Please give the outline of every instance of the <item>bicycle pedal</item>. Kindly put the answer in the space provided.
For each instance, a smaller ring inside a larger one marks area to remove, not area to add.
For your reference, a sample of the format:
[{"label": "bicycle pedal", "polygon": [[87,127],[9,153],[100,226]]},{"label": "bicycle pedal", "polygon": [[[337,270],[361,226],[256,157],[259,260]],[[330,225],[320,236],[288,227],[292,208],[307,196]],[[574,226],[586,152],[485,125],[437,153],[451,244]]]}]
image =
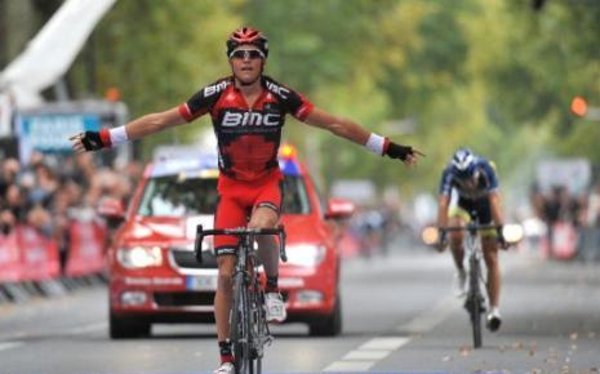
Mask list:
[{"label": "bicycle pedal", "polygon": [[272,335],[267,335],[264,340],[264,346],[267,347],[268,347],[273,343],[274,339]]},{"label": "bicycle pedal", "polygon": [[256,359],[260,357],[262,357],[262,351],[259,351],[256,347],[252,347],[250,350],[249,355],[251,359]]},{"label": "bicycle pedal", "polygon": [[472,308],[471,309],[472,302],[470,298],[467,298],[463,304],[463,306],[466,310],[470,311]]}]

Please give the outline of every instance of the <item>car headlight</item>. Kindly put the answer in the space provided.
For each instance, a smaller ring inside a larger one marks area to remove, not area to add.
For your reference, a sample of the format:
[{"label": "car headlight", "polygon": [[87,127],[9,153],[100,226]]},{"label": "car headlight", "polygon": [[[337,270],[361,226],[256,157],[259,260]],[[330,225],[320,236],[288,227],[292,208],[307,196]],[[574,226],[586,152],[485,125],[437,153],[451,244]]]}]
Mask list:
[{"label": "car headlight", "polygon": [[297,245],[290,245],[286,246],[286,252],[288,260],[287,263],[303,266],[315,266],[319,264],[324,260],[326,252],[326,248],[321,245],[303,244]]},{"label": "car headlight", "polygon": [[145,247],[138,246],[130,248],[120,248],[117,252],[117,260],[124,268],[143,268],[153,266],[160,266],[162,263],[162,253],[160,247],[155,246],[153,247]]},{"label": "car headlight", "polygon": [[507,242],[511,244],[515,244],[520,241],[523,237],[524,236],[524,232],[523,227],[519,224],[507,224],[503,226],[502,232],[504,237]]},{"label": "car headlight", "polygon": [[423,229],[421,234],[421,238],[423,242],[427,245],[433,245],[437,243],[439,239],[439,231],[437,227],[432,226],[428,226]]}]

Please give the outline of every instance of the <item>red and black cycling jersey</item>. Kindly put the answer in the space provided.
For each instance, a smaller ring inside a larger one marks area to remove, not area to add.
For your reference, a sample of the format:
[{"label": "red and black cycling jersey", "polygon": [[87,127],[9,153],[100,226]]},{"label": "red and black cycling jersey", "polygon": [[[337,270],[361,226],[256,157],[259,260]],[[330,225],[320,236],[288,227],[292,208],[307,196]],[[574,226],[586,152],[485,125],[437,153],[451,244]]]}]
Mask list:
[{"label": "red and black cycling jersey", "polygon": [[300,94],[266,76],[261,77],[263,91],[252,107],[249,107],[240,90],[236,88],[232,76],[219,80],[203,88],[179,107],[180,114],[189,122],[205,114],[210,113],[218,143],[220,172],[232,178],[242,181],[256,181],[267,175],[273,169],[278,167],[277,155],[286,114],[290,114],[303,121],[313,109],[313,104]]}]

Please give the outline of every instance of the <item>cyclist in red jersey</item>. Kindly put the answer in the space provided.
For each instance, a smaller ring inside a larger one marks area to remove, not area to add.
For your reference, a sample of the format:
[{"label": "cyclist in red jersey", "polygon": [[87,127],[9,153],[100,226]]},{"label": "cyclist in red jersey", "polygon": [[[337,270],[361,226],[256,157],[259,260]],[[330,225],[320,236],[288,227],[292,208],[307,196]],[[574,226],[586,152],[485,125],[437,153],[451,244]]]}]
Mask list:
[{"label": "cyclist in red jersey", "polygon": [[[214,219],[214,228],[230,228],[244,226],[255,228],[273,228],[278,224],[282,197],[280,183],[283,178],[278,166],[277,155],[286,114],[290,114],[300,121],[312,126],[324,129],[365,147],[378,155],[402,160],[408,166],[414,165],[423,154],[414,148],[397,144],[384,137],[368,131],[354,121],[333,115],[315,106],[301,94],[263,74],[269,51],[267,38],[260,31],[250,27],[241,27],[231,34],[226,43],[228,59],[233,75],[218,80],[200,90],[184,103],[165,111],[145,115],[117,128],[103,128],[99,132],[87,131],[71,137],[75,152],[93,151],[143,137],[168,128],[190,122],[205,114],[210,114],[218,144],[220,174],[218,184],[219,200]],[[214,373],[223,374],[234,373],[232,350],[228,339],[230,326],[228,316],[232,299],[232,280],[237,242],[232,236],[215,239],[215,252],[217,256],[219,276],[215,304],[215,318],[222,365]],[[259,245],[259,252],[267,277],[266,293],[267,317],[270,321],[283,321],[286,317],[285,305],[278,291],[278,246],[274,238],[263,238]]]}]

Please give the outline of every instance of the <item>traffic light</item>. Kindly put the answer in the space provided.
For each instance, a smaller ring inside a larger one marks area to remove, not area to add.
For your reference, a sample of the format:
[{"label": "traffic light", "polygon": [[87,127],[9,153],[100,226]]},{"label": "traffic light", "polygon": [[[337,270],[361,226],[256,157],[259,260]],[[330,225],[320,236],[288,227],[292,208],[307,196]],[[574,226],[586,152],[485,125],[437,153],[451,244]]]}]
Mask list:
[{"label": "traffic light", "polygon": [[110,87],[106,90],[105,95],[105,99],[109,101],[116,102],[120,100],[121,98],[121,94],[119,89],[115,87]]},{"label": "traffic light", "polygon": [[584,97],[579,96],[576,96],[572,99],[570,108],[572,113],[579,117],[585,117],[588,111],[588,106],[587,102]]}]

